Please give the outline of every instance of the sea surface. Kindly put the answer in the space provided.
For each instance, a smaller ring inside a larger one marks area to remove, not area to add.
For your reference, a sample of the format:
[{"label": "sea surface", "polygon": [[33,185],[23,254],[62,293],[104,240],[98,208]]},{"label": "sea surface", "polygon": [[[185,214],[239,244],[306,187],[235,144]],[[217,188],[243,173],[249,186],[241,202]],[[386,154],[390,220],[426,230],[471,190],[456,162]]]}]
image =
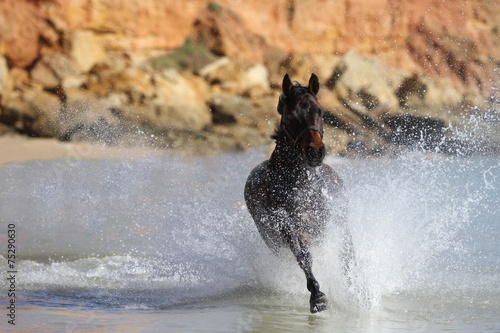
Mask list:
[{"label": "sea surface", "polygon": [[[332,304],[326,312],[310,315],[305,277],[290,253],[274,256],[260,238],[243,200],[244,183],[251,169],[267,156],[259,151],[212,158],[182,158],[169,155],[132,161],[64,159],[0,166],[0,277],[0,330],[5,331],[34,332],[445,332],[500,332],[500,159],[489,157],[455,158],[419,153],[393,159],[351,160],[330,158],[325,161],[343,177],[349,201],[349,227],[353,236],[357,261],[351,287],[343,279],[339,255],[340,240],[333,223],[326,233],[323,244],[313,249],[313,271]],[[8,309],[13,299],[16,310]]]}]

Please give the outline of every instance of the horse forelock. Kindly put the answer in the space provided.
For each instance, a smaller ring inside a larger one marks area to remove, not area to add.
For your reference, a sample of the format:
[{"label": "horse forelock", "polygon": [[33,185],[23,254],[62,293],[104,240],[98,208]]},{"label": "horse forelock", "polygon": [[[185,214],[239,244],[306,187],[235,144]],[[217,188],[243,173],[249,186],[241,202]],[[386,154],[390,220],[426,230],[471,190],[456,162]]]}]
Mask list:
[{"label": "horse forelock", "polygon": [[296,82],[294,84],[287,95],[287,97],[295,97],[298,95],[310,94],[314,96],[313,92],[308,88],[310,87],[303,86],[300,84]]}]

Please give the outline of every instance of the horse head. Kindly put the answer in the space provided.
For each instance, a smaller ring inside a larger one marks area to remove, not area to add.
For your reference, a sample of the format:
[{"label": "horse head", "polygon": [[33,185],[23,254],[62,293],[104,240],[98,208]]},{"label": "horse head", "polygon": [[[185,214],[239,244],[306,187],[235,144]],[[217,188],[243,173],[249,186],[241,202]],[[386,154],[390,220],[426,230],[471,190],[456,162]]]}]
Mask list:
[{"label": "horse head", "polygon": [[281,116],[280,126],[278,131],[282,131],[287,139],[285,141],[295,149],[300,150],[301,155],[309,166],[314,167],[321,165],[325,156],[325,147],[322,140],[323,134],[323,111],[316,97],[319,90],[319,84],[318,77],[312,73],[307,87],[292,83],[287,73],[284,77],[282,87],[283,92],[279,99],[278,107],[278,111]]}]

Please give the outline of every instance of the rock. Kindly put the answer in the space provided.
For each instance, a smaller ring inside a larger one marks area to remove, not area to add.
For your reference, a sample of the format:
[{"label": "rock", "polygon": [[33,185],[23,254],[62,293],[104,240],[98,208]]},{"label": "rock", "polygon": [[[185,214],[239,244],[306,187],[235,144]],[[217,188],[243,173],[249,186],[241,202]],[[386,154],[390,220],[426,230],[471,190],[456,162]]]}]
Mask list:
[{"label": "rock", "polygon": [[[298,82],[307,83],[312,73],[319,74],[317,70],[310,54],[303,54],[295,53],[285,58],[280,65],[285,71],[288,74]],[[278,74],[276,85],[281,85],[283,77],[282,73]],[[329,75],[331,75],[331,70],[333,67],[329,69]],[[320,78],[320,82],[325,81]]]},{"label": "rock", "polygon": [[252,103],[248,100],[241,97],[225,94],[213,94],[210,100],[209,106],[213,116],[213,123],[221,125],[224,124],[253,124],[258,120],[252,116],[253,108]]},{"label": "rock", "polygon": [[39,12],[44,13],[46,18],[60,31],[79,30],[89,30],[100,33],[95,36],[97,40],[104,43],[106,49],[126,51],[142,49],[172,49],[181,45],[189,34],[192,28],[193,23],[200,12],[211,0],[204,0],[192,2],[173,0],[129,0],[125,1],[117,0],[83,0],[76,5],[66,1],[59,1],[39,2]]},{"label": "rock", "polygon": [[20,91],[16,91],[9,95],[9,96],[5,101],[2,108],[0,110],[0,123],[6,124],[10,126],[14,129],[20,132],[24,133],[28,132],[27,123],[32,123],[35,118],[36,118],[36,114],[30,110],[26,101],[22,97]]},{"label": "rock", "polygon": [[9,77],[11,84],[11,89],[20,89],[28,85],[29,86],[31,81],[29,73],[24,69],[22,69],[18,67],[14,67],[10,69],[9,73]]},{"label": "rock", "polygon": [[120,121],[120,114],[116,111],[120,104],[114,103],[109,99],[98,100],[87,92],[79,90],[66,90],[66,102],[63,108],[60,99],[56,96],[38,89],[27,89],[17,98],[11,98],[6,108],[10,114],[10,125],[21,132],[37,136],[56,137],[65,140],[81,140],[113,143],[125,132]]},{"label": "rock", "polygon": [[237,75],[241,70],[237,63],[228,57],[223,57],[207,65],[200,69],[199,73],[205,80],[211,84],[220,84],[226,81],[237,81]]},{"label": "rock", "polygon": [[352,52],[344,56],[335,68],[333,75],[326,84],[346,108],[336,106],[327,93],[325,106],[330,107],[325,114],[325,122],[340,129],[353,136],[346,145],[345,153],[349,155],[353,153],[359,155],[378,155],[387,153],[391,150],[386,143],[412,149],[435,150],[444,139],[445,131],[445,124],[453,123],[448,111],[453,107],[457,107],[461,100],[460,94],[450,86],[442,83],[436,83],[422,75],[406,76],[404,73],[392,70],[370,59],[364,59]]},{"label": "rock", "polygon": [[6,59],[2,56],[0,56],[0,93],[4,91],[3,90],[7,88],[7,87],[9,76],[8,68]]},{"label": "rock", "polygon": [[60,112],[62,105],[62,103],[58,96],[39,89],[35,89],[31,88],[23,91],[22,95],[15,107],[12,106],[15,100],[12,100],[11,109],[16,111],[23,123],[23,131],[35,136],[52,137],[58,137],[62,134],[60,126]]},{"label": "rock", "polygon": [[394,93],[400,79],[396,71],[388,68],[379,63],[374,59],[360,57],[356,52],[348,52],[341,60],[334,70],[333,74],[326,84],[328,88],[334,90],[340,100],[360,112],[372,118],[377,118],[381,115],[395,113],[399,110],[399,101]]},{"label": "rock", "polygon": [[47,63],[43,61],[38,61],[35,65],[31,71],[31,76],[34,81],[40,84],[47,89],[52,89],[56,88],[59,84],[59,79]]},{"label": "rock", "polygon": [[423,77],[423,81],[427,83],[427,88],[425,96],[425,102],[430,106],[436,108],[455,107],[459,105],[462,101],[462,94],[457,90],[454,87],[448,79],[444,79],[437,82]]},{"label": "rock", "polygon": [[[410,55],[425,73],[435,79],[446,77],[451,80],[456,88],[473,92],[484,97],[490,94],[498,80],[495,70],[498,66],[496,61],[500,56],[500,52],[497,46],[498,37],[495,27],[498,27],[498,4],[485,1],[473,1],[461,3],[453,7],[448,6],[444,3],[428,1],[412,3],[415,13],[409,17],[407,44],[407,49]],[[422,14],[426,9],[429,14]]]},{"label": "rock", "polygon": [[61,53],[55,52],[57,53],[51,53],[43,56],[42,61],[46,62],[55,74],[60,81],[67,76],[75,76],[81,74],[81,72],[77,66],[77,65],[68,55]]},{"label": "rock", "polygon": [[5,102],[10,89],[9,84],[9,72],[6,59],[2,56],[0,56],[0,105],[4,105]]},{"label": "rock", "polygon": [[257,63],[245,69],[241,75],[238,79],[238,87],[240,94],[251,97],[257,97],[269,93],[270,91],[269,73],[266,67],[262,63]]},{"label": "rock", "polygon": [[343,151],[344,149],[353,138],[353,136],[349,134],[345,131],[339,128],[331,127],[327,127],[324,133],[323,141],[328,150],[330,155],[336,155]]},{"label": "rock", "polygon": [[211,116],[207,108],[198,108],[188,104],[183,106],[178,104],[177,105],[167,104],[157,104],[155,110],[156,118],[150,117],[152,125],[162,130],[175,129],[190,130],[190,131],[203,129],[211,123]]},{"label": "rock", "polygon": [[35,2],[22,0],[23,1],[0,1],[0,31],[3,31],[0,35],[0,55],[5,55],[6,57],[13,66],[24,68],[30,65],[39,57],[40,47],[40,38],[47,38],[46,42],[54,42],[53,31],[44,19],[43,15]]},{"label": "rock", "polygon": [[232,7],[220,5],[216,2],[210,2],[206,8],[201,12],[193,25],[193,30],[192,34],[198,42],[206,45],[215,55],[222,56],[229,56],[235,58],[240,58],[252,61],[262,61],[263,56],[262,52],[254,52],[265,45],[264,41],[247,28],[241,21],[240,16],[234,12]]},{"label": "rock", "polygon": [[0,122],[0,136],[12,136],[19,135],[19,133],[12,127]]},{"label": "rock", "polygon": [[80,76],[81,72],[76,65],[67,55],[60,53],[51,53],[45,55],[36,63],[31,72],[31,76],[34,80],[42,85],[46,89],[53,89],[62,85],[63,81],[67,83],[69,78],[80,78],[81,83],[85,80]]},{"label": "rock", "polygon": [[265,142],[262,136],[256,129],[247,127],[242,127],[234,125],[227,126],[214,126],[212,132],[217,135],[217,138],[228,139],[230,141],[223,142],[228,145],[231,150],[244,150],[261,145]]},{"label": "rock", "polygon": [[194,76],[187,78],[182,76],[174,69],[167,69],[154,76],[154,80],[156,89],[156,97],[153,102],[156,106],[156,122],[160,127],[167,128],[183,128],[191,130],[200,130],[212,123],[212,116],[206,103],[208,99],[208,87],[203,80]]},{"label": "rock", "polygon": [[421,74],[415,74],[410,77],[405,78],[395,93],[399,100],[400,106],[407,109],[420,110],[431,108],[440,112],[443,108],[450,107],[456,107],[461,103],[462,95],[456,90],[452,86],[449,82],[435,82]]},{"label": "rock", "polygon": [[200,75],[204,77],[206,81],[213,85],[219,85],[222,90],[226,92],[243,96],[258,97],[270,93],[269,73],[267,69],[264,65],[259,63],[248,66],[233,59],[224,57],[216,61],[207,65],[200,70]]},{"label": "rock", "polygon": [[[114,0],[81,0],[78,6],[64,1],[40,1],[19,0],[0,3],[0,55],[5,55],[11,66],[26,68],[43,54],[61,50],[60,36],[67,36],[66,43],[73,38],[78,39],[71,31],[77,31],[90,36],[88,43],[107,50],[174,49],[182,45],[188,37],[194,37],[219,54],[261,63],[273,49],[292,54],[308,53],[318,55],[344,54],[351,49],[363,55],[376,55],[385,57],[391,64],[405,70],[422,71],[433,78],[448,77],[460,92],[472,90],[488,98],[497,79],[495,71],[500,54],[498,45],[499,4],[493,1],[477,0],[465,1],[452,6],[448,3],[431,0],[394,2],[386,0],[371,1],[368,7],[362,2],[342,1],[314,3],[284,0],[264,2],[241,0],[237,6],[229,0],[184,2],[172,0],[130,0],[125,2]],[[91,47],[75,54],[81,57],[77,62],[84,72],[92,66],[95,53]],[[89,56],[82,56],[89,51]]]},{"label": "rock", "polygon": [[107,96],[110,92],[123,93],[129,96],[129,102],[136,104],[140,104],[146,101],[152,99],[156,92],[156,91],[153,81],[152,75],[142,69],[134,67],[128,67],[123,70],[113,71],[107,71],[98,76],[97,76],[90,80],[86,88],[97,97]]},{"label": "rock", "polygon": [[64,91],[72,89],[78,89],[82,87],[86,81],[88,79],[84,76],[70,75],[71,76],[67,76],[62,79],[61,85]]},{"label": "rock", "polygon": [[86,73],[97,64],[105,61],[107,57],[104,50],[95,37],[93,32],[88,30],[77,30],[72,32],[69,41],[69,51],[68,53],[72,60],[80,70],[81,72]]},{"label": "rock", "polygon": [[[307,83],[312,73],[316,74],[321,82],[326,82],[332,76],[332,71],[340,61],[341,57],[333,55],[323,55],[319,54],[317,55],[305,53],[295,53],[290,55],[283,60],[280,65],[281,68],[292,77],[299,82]],[[280,85],[284,74],[281,72],[276,83]]]},{"label": "rock", "polygon": [[277,111],[278,97],[278,94],[273,95],[268,95],[260,97],[256,99],[252,99],[253,109],[251,117],[247,119],[251,121],[253,117],[254,122],[247,125],[246,124],[243,126],[252,127],[259,131],[261,135],[265,138],[269,140],[269,142],[273,142],[270,137],[272,133],[273,134],[276,127],[279,123],[281,117]]},{"label": "rock", "polygon": [[[225,147],[240,147],[237,141],[253,141],[254,133],[267,137],[275,125],[277,96],[269,87],[278,90],[285,70],[304,85],[313,71],[329,89],[321,89],[318,97],[325,108],[325,120],[341,136],[334,149],[371,154],[389,151],[385,141],[413,147],[418,133],[424,133],[431,142],[450,139],[450,147],[460,147],[449,132],[439,138],[442,123],[455,126],[464,113],[464,104],[479,113],[477,106],[488,109],[498,81],[500,5],[494,1],[472,0],[454,4],[435,0],[409,1],[373,0],[369,6],[360,1],[321,1],[317,3],[284,0],[263,2],[240,0],[237,6],[229,0],[184,2],[172,0],[80,0],[78,6],[62,0],[46,1],[17,0],[0,2],[0,120],[21,132],[37,135],[59,136],[63,130],[67,137],[114,142],[120,137],[103,135],[120,128],[125,132],[143,133],[145,129],[163,134],[169,143],[195,138],[204,146],[222,137]],[[196,58],[190,50],[194,46],[226,56],[197,71],[202,77],[174,72],[155,73],[151,65],[151,54],[164,54],[181,46],[183,51],[177,55],[184,64],[184,57]],[[239,139],[230,132],[241,127],[250,130]],[[383,60],[386,65],[367,56]],[[47,92],[58,92],[59,97]]]}]

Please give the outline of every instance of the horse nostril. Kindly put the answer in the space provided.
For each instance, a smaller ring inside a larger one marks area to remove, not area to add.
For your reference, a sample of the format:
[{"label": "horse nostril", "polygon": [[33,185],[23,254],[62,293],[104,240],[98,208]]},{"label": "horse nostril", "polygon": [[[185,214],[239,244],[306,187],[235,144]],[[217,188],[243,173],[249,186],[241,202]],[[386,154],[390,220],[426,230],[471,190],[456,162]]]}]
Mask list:
[{"label": "horse nostril", "polygon": [[325,156],[325,148],[326,147],[322,146],[318,149],[313,148],[315,147],[309,146],[306,149],[306,153],[308,157],[310,162],[312,162],[312,164],[317,165],[321,164]]}]

